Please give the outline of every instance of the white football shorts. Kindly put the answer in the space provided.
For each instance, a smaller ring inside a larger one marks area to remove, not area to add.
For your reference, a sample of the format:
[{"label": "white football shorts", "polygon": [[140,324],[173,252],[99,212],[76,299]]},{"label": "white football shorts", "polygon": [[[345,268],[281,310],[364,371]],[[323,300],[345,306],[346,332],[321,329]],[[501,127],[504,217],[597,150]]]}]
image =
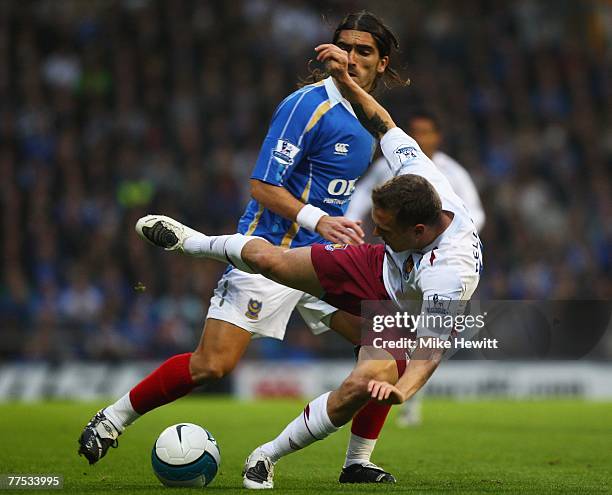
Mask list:
[{"label": "white football shorts", "polygon": [[309,294],[281,285],[258,274],[250,274],[234,268],[223,274],[211,299],[207,317],[229,322],[252,333],[254,338],[261,337],[270,337],[283,340],[289,318],[296,307],[315,336],[330,329],[323,321],[338,309]]}]

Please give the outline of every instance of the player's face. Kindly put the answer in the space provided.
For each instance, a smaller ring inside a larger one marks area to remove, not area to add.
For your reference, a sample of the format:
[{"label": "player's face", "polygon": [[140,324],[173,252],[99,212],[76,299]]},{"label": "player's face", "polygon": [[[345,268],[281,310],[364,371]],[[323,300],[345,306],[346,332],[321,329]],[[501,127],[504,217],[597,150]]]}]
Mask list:
[{"label": "player's face", "polygon": [[350,77],[363,89],[369,92],[373,87],[376,77],[384,73],[389,61],[389,56],[381,57],[373,36],[368,32],[353,30],[342,30],[339,34],[336,45],[348,53],[348,69]]},{"label": "player's face", "polygon": [[418,233],[422,230],[423,225],[418,225],[414,227],[403,227],[397,224],[396,219],[396,214],[397,213],[374,206],[372,209],[372,218],[374,225],[374,235],[380,237],[393,251],[398,252],[410,249],[417,249],[419,238]]},{"label": "player's face", "polygon": [[427,118],[418,117],[411,120],[408,127],[408,132],[417,142],[425,154],[430,158],[439,148],[441,140],[441,135],[436,127],[434,122]]}]

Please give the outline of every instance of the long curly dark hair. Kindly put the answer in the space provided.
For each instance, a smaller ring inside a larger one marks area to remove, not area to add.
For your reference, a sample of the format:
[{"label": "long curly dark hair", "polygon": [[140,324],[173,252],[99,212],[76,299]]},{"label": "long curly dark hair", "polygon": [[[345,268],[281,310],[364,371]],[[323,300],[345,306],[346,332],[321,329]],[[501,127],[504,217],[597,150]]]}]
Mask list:
[{"label": "long curly dark hair", "polygon": [[[339,24],[335,30],[332,42],[335,44],[339,37],[341,31],[346,30],[356,30],[370,33],[374,39],[381,57],[388,56],[390,57],[393,50],[399,50],[399,44],[396,37],[389,27],[388,28],[379,17],[369,11],[363,10],[358,12],[348,14]],[[411,83],[409,79],[403,79],[395,68],[389,63],[384,73],[378,75],[374,83],[373,91],[376,88],[378,80],[381,78],[386,88],[390,88],[396,86],[405,86]],[[317,82],[329,76],[327,71],[311,67],[312,60],[310,60],[308,66],[310,75],[300,81],[299,86],[303,86]]]}]

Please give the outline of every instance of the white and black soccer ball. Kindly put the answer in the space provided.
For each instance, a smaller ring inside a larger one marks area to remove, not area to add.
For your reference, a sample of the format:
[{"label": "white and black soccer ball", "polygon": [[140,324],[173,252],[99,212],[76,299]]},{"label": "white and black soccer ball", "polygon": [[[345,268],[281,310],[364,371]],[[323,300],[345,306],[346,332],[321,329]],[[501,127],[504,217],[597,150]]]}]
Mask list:
[{"label": "white and black soccer ball", "polygon": [[208,485],[214,479],[220,465],[220,452],[216,440],[207,430],[197,425],[189,423],[180,423],[166,428],[157,439],[152,450],[152,467],[159,480],[166,486],[201,487]]}]

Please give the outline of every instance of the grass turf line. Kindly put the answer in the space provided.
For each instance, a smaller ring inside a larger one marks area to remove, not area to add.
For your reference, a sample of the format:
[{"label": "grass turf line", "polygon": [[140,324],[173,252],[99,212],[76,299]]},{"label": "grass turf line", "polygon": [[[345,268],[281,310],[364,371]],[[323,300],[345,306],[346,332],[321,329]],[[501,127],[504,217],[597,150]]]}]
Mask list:
[{"label": "grass turf line", "polygon": [[[372,460],[394,474],[399,482],[393,486],[340,485],[337,481],[349,432],[348,426],[324,441],[289,456],[277,464],[275,482],[276,492],[293,494],[406,492],[413,493],[611,493],[612,486],[612,404],[560,400],[524,402],[502,401],[463,402],[428,400],[424,406],[424,425],[410,429],[398,429],[392,412]],[[181,422],[191,422],[202,425],[214,434],[221,448],[222,462],[220,473],[207,489],[217,493],[247,493],[241,486],[241,470],[245,458],[255,446],[272,438],[299,413],[305,402],[297,401],[271,401],[243,402],[222,398],[187,398],[152,412],[139,420],[119,439],[120,446],[92,468],[76,454],[78,437],[82,427],[103,403],[55,402],[0,404],[0,473],[57,474],[64,475],[64,490],[34,491],[40,493],[126,494],[169,493],[158,482],[151,470],[150,453],[155,438],[167,426]],[[24,490],[2,490],[3,493],[24,493]],[[196,490],[180,489],[180,493],[190,493]]]}]

